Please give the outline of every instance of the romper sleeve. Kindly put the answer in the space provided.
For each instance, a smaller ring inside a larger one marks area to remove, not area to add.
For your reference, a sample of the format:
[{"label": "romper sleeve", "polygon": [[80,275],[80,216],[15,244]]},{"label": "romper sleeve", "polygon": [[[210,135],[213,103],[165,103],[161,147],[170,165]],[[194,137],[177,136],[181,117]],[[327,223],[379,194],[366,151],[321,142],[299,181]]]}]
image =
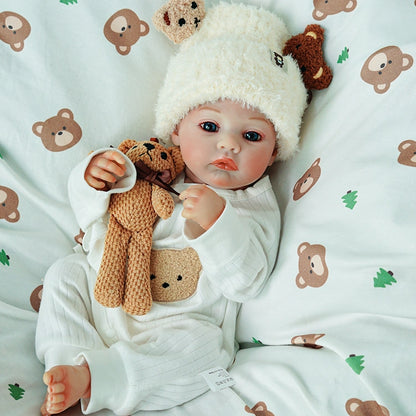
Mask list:
[{"label": "romper sleeve", "polygon": [[[136,173],[133,163],[123,153],[116,149],[110,148],[95,151],[73,168],[71,172],[68,183],[68,192],[70,203],[76,217],[78,224],[84,232],[96,221],[105,216],[108,209],[111,194],[125,192],[131,189],[134,185],[136,178]],[[84,174],[87,167],[92,158],[98,154],[103,153],[108,150],[116,151],[123,155],[126,161],[126,174],[116,182],[116,184],[108,191],[104,191],[96,190],[87,184],[84,178]]]},{"label": "romper sleeve", "polygon": [[[185,237],[193,248],[198,252],[204,272],[214,287],[218,288],[228,299],[238,302],[244,302],[255,296],[260,292],[270,275],[276,261],[280,231],[280,215],[277,203],[268,178],[258,186],[262,191],[253,196],[249,195],[245,201],[226,201],[226,206],[221,216],[211,228],[203,233],[194,235],[185,229]],[[193,230],[190,226],[188,230]]]}]

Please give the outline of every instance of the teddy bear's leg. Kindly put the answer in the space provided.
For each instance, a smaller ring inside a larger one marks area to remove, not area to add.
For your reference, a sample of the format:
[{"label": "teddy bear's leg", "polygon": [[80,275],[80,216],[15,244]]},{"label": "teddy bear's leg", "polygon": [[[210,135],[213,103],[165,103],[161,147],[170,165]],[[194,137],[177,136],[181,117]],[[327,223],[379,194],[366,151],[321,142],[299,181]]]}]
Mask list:
[{"label": "teddy bear's leg", "polygon": [[134,233],[131,238],[128,250],[129,260],[127,271],[123,309],[128,313],[134,315],[144,315],[151,309],[152,301],[150,283],[150,258],[152,242],[152,229],[144,230],[139,233]]},{"label": "teddy bear's leg", "polygon": [[124,293],[125,277],[125,269],[127,258],[127,252],[130,232],[120,225],[115,218],[111,215],[105,240],[104,251],[99,271],[95,285],[94,292],[95,299],[104,306],[109,307],[117,307],[121,305]]}]

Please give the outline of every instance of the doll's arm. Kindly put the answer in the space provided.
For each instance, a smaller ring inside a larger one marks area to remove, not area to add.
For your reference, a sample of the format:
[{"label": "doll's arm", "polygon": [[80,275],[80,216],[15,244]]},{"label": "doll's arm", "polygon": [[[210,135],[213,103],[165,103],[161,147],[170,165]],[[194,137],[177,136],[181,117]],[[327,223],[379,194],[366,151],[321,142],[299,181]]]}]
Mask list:
[{"label": "doll's arm", "polygon": [[208,230],[217,220],[221,215],[225,207],[225,202],[223,198],[218,195],[215,191],[205,185],[192,185],[180,194],[179,198],[183,201],[183,207],[182,216],[187,219],[190,219],[198,223],[204,230]]},{"label": "doll's arm", "polygon": [[259,185],[266,189],[255,197],[250,197],[246,200],[233,201],[233,204],[227,201],[224,210],[209,230],[201,234],[192,224],[187,224],[185,230],[185,237],[188,241],[190,246],[196,250],[200,258],[203,269],[211,283],[222,292],[225,297],[237,302],[244,302],[258,294],[266,282],[274,266],[277,255],[280,232],[280,219],[279,208],[272,192],[270,182],[262,181]]},{"label": "doll's arm", "polygon": [[175,205],[172,197],[169,192],[163,189],[158,186],[153,184],[152,187],[152,204],[154,209],[158,216],[163,219],[167,219],[172,215]]}]

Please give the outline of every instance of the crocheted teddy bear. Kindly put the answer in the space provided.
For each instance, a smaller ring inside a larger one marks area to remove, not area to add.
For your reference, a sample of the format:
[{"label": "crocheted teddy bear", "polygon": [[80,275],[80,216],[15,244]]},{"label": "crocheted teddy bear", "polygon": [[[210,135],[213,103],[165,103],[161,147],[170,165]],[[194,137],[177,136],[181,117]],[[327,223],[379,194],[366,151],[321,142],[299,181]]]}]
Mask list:
[{"label": "crocheted teddy bear", "polygon": [[126,312],[133,315],[144,315],[151,309],[152,301],[150,282],[150,261],[152,242],[153,225],[157,218],[168,219],[174,210],[174,200],[167,190],[162,188],[173,180],[184,168],[179,148],[174,146],[167,149],[155,139],[148,141],[137,142],[133,140],[126,140],[120,144],[119,149],[135,164],[138,174],[138,178],[134,186],[130,191],[112,194],[109,206],[110,219],[106,236],[103,256],[94,290],[94,295],[97,301],[107,307],[117,307],[121,305]]}]

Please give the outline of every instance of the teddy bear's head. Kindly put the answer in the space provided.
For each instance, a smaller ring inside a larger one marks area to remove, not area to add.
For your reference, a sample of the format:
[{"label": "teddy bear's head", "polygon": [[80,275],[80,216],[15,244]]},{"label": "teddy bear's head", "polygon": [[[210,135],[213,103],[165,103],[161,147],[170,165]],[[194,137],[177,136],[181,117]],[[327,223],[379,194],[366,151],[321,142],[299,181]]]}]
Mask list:
[{"label": "teddy bear's head", "polygon": [[169,148],[167,148],[158,142],[157,139],[153,139],[146,141],[124,140],[119,146],[119,150],[125,154],[135,165],[140,161],[153,171],[159,174],[159,177],[163,182],[168,183],[174,180],[179,173],[183,171],[184,165],[183,161],[181,157],[179,147],[174,146]]}]

